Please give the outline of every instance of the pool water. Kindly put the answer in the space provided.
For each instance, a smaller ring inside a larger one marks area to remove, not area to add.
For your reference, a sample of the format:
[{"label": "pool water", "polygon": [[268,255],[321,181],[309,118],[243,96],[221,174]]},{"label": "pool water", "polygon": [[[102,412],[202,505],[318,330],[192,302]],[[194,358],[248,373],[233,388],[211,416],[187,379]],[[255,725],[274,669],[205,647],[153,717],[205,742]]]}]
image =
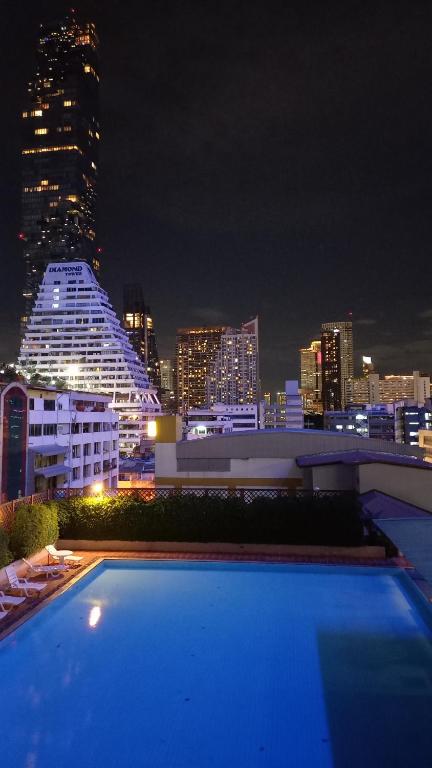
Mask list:
[{"label": "pool water", "polygon": [[154,768],[342,768],[432,766],[432,634],[428,608],[404,574],[397,570],[234,563],[105,561],[0,643],[0,764],[6,768],[120,767],[135,766]]}]

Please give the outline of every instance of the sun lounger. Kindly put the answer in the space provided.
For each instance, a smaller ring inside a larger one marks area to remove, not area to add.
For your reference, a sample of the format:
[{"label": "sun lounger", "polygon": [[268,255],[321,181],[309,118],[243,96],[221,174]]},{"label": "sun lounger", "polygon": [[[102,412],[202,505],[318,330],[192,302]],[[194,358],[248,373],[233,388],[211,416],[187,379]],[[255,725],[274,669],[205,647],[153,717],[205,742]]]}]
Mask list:
[{"label": "sun lounger", "polygon": [[69,562],[78,565],[82,561],[83,557],[79,556],[73,554],[73,551],[69,550],[57,550],[54,545],[47,545],[45,548],[49,555],[51,557],[61,563]]},{"label": "sun lounger", "polygon": [[7,576],[10,588],[23,591],[28,598],[31,591],[41,592],[47,585],[47,582],[32,582],[24,578],[18,577],[14,567],[11,565],[5,567],[5,571]]},{"label": "sun lounger", "polygon": [[34,565],[24,558],[22,558],[24,563],[28,566],[31,575],[43,575],[48,578],[50,577],[55,578],[60,576],[62,572],[69,570],[69,566],[60,564],[52,565]]},{"label": "sun lounger", "polygon": [[17,606],[24,602],[26,598],[24,597],[11,596],[7,595],[2,591],[0,591],[0,603],[4,606],[6,605]]},{"label": "sun lounger", "polygon": [[[8,612],[3,610],[0,610],[0,620],[4,618],[6,615],[7,617]],[[0,605],[1,607],[1,603]]]}]

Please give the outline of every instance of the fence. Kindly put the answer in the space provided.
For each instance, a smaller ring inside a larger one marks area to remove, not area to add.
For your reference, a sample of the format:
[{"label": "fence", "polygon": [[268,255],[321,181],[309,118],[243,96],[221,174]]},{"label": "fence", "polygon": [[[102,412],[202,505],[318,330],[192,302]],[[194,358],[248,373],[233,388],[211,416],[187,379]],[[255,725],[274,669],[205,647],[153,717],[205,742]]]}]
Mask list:
[{"label": "fence", "polygon": [[11,528],[17,507],[21,504],[32,504],[41,503],[52,500],[65,500],[80,497],[96,497],[133,499],[144,502],[175,497],[192,495],[203,498],[240,499],[246,503],[250,503],[259,498],[277,499],[282,498],[300,499],[309,498],[345,498],[352,501],[356,495],[350,491],[328,491],[324,490],[316,491],[299,489],[243,488],[213,488],[191,487],[113,489],[105,489],[100,493],[95,493],[90,489],[53,489],[0,504],[0,526],[7,530]]}]

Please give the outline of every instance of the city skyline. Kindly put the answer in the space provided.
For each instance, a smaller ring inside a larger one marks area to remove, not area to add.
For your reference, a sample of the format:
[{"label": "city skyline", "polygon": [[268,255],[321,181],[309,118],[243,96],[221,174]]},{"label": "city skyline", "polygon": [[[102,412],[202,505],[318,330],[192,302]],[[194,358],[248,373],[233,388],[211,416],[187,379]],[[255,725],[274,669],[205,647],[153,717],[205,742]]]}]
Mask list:
[{"label": "city skyline", "polygon": [[[102,127],[99,226],[105,261],[100,279],[118,311],[121,305],[121,284],[135,279],[145,284],[145,297],[154,312],[161,357],[172,357],[176,327],[204,324],[228,324],[259,313],[261,329],[261,367],[263,388],[275,390],[283,380],[298,375],[298,349],[315,337],[322,322],[353,313],[357,355],[371,354],[380,373],[432,370],[431,309],[428,295],[430,218],[423,199],[430,178],[427,166],[430,107],[418,83],[429,47],[426,31],[429,12],[418,2],[404,15],[390,3],[373,12],[345,11],[339,2],[314,12],[313,25],[306,10],[285,9],[277,20],[251,3],[245,20],[239,6],[197,10],[187,5],[163,13],[151,8],[142,26],[139,3],[114,3],[109,19],[96,2],[81,2],[80,18],[95,21],[102,49],[101,96]],[[8,277],[0,288],[1,321],[4,330],[0,357],[12,360],[19,346],[20,295],[24,274],[21,246],[17,238],[20,227],[20,116],[25,104],[25,87],[35,68],[34,51],[40,24],[68,11],[67,4],[45,0],[27,8],[24,19],[18,5],[6,0],[3,8],[10,33],[2,50],[5,96],[2,129],[2,193],[0,247]],[[402,290],[402,275],[411,262],[423,273],[414,290]],[[137,88],[141,98],[131,98]]]}]

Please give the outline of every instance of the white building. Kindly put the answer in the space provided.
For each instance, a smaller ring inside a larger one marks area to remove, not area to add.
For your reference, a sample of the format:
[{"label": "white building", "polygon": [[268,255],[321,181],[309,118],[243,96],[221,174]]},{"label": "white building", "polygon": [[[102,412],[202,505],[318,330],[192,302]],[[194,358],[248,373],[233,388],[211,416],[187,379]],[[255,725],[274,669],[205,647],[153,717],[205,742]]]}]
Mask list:
[{"label": "white building", "polygon": [[108,488],[117,488],[119,453],[118,415],[109,407],[111,396],[80,391],[66,391],[28,386],[27,390],[28,400],[28,442],[26,478],[26,494],[37,492],[48,488],[73,489],[85,488],[97,482]]},{"label": "white building", "polygon": [[241,432],[247,430],[255,430],[259,428],[259,417],[257,405],[226,405],[219,403],[206,408],[197,408],[189,410],[187,416],[187,439],[193,439],[205,437],[215,434],[223,434]]},{"label": "white building", "polygon": [[304,429],[304,417],[301,391],[299,389],[297,380],[287,380],[285,383],[285,390],[276,394],[276,403],[266,403],[264,413],[264,429]]},{"label": "white building", "polygon": [[49,382],[62,378],[71,389],[110,394],[111,408],[118,414],[120,435],[119,440],[120,453],[129,454],[148,436],[148,421],[153,421],[155,414],[161,411],[155,388],[150,384],[143,366],[133,349],[109,301],[107,294],[99,285],[90,267],[84,262],[75,261],[48,264],[20,349],[20,365],[26,376],[36,372]]},{"label": "white building", "polygon": [[243,324],[240,329],[226,328],[220,339],[220,346],[210,370],[207,387],[208,391],[207,400],[208,404],[222,403],[226,405],[236,405],[257,403],[259,398],[259,357],[258,334],[258,317]]}]

